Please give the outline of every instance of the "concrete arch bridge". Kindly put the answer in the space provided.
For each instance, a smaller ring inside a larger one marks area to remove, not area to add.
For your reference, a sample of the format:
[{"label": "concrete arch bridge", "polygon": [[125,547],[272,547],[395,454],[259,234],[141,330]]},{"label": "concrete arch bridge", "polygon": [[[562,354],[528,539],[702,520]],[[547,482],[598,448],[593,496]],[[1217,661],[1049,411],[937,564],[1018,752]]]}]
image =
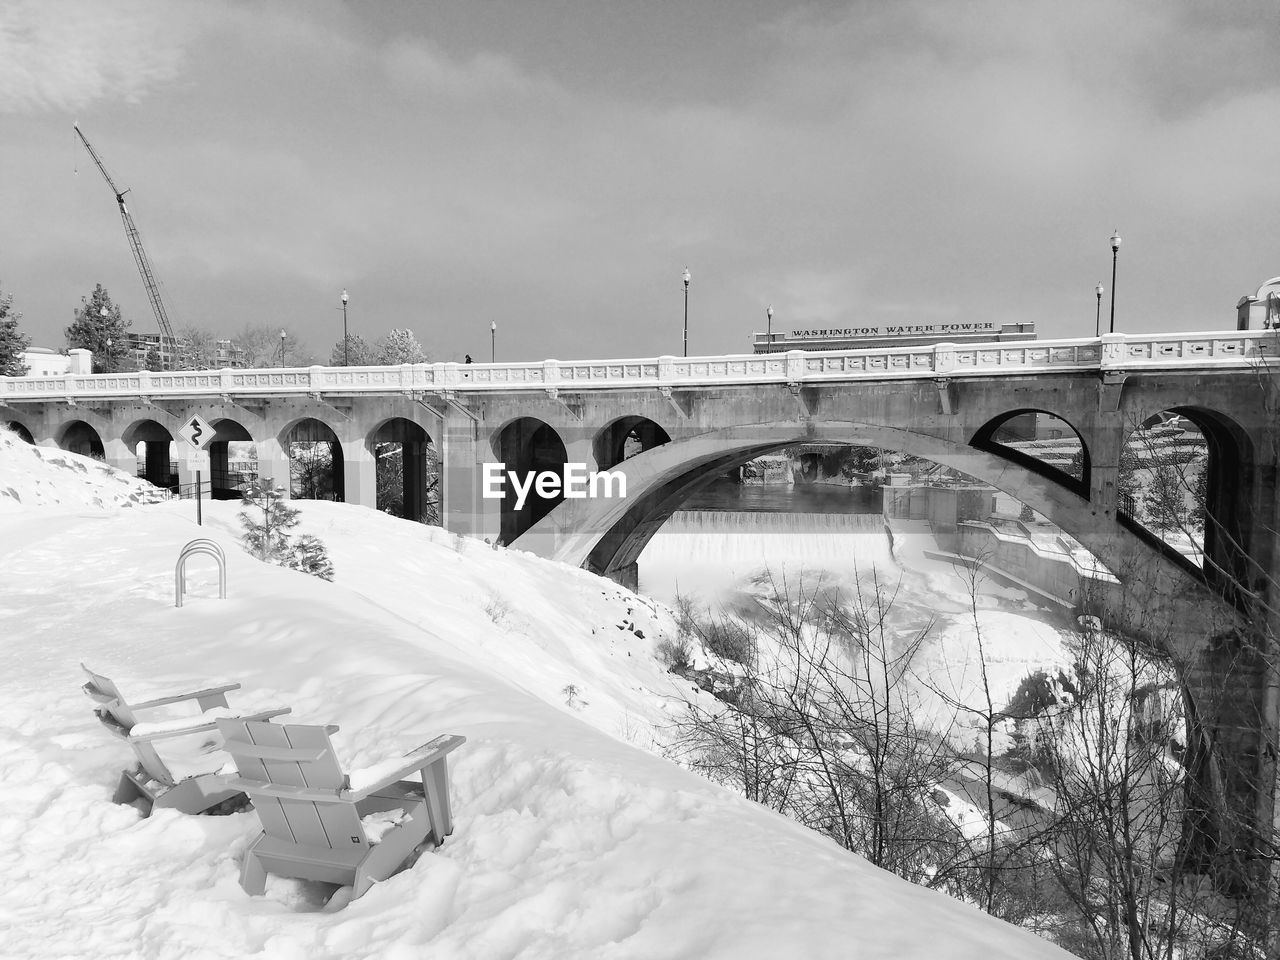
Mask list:
[{"label": "concrete arch bridge", "polygon": [[[146,441],[147,475],[157,478],[175,450],[184,482],[201,463],[173,439],[184,420],[199,413],[218,430],[208,465],[216,479],[232,442],[253,442],[260,474],[289,489],[291,443],[329,443],[334,470],[327,495],[372,507],[378,502],[375,459],[386,441],[403,445],[405,515],[421,509],[429,456],[438,457],[442,524],[458,533],[494,539],[634,583],[636,557],[664,520],[694,491],[736,465],[786,446],[813,440],[897,449],[953,467],[1019,499],[1079,540],[1119,578],[1125,590],[1105,612],[1114,623],[1190,665],[1189,700],[1206,748],[1200,776],[1221,801],[1257,827],[1276,823],[1276,732],[1280,717],[1280,680],[1258,637],[1280,635],[1276,420],[1279,341],[1274,330],[1187,334],[1109,335],[1094,339],[743,356],[495,364],[207,371],[0,379],[0,417],[36,443],[95,453],[133,472],[138,442]],[[1171,411],[1197,425],[1208,443],[1205,563],[1194,568],[1126,516],[1120,508],[1119,466],[1126,439],[1138,425]],[[1079,475],[1073,477],[999,441],[1002,427],[1027,412],[1052,414],[1074,430],[1083,454]],[[574,497],[531,478],[564,471],[568,463],[625,477],[626,497]],[[498,492],[490,477],[498,462],[529,486],[522,498],[508,481]],[[1204,845],[1241,844],[1238,830],[1204,829]]]}]

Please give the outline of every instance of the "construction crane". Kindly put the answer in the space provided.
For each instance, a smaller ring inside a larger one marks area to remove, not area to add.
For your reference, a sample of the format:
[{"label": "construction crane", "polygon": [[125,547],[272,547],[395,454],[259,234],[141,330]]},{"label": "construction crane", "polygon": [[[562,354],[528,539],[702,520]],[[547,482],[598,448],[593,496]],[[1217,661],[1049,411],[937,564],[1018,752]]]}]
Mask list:
[{"label": "construction crane", "polygon": [[138,230],[124,200],[124,196],[129,190],[120,191],[105,168],[97,153],[77,125],[73,127],[115,196],[130,245],[162,335],[172,345],[176,345],[176,340],[148,257],[142,245]]}]

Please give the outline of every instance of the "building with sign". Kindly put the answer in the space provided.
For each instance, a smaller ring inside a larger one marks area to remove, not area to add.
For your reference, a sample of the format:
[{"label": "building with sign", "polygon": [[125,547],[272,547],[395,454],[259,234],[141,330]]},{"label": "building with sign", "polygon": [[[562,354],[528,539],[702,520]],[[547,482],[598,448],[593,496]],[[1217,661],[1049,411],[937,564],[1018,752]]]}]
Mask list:
[{"label": "building with sign", "polygon": [[923,345],[944,342],[959,343],[1023,341],[1036,339],[1035,322],[999,323],[987,321],[950,321],[948,322],[888,324],[841,327],[797,329],[787,333],[754,333],[753,338],[753,352],[757,354],[802,350],[846,350]]}]

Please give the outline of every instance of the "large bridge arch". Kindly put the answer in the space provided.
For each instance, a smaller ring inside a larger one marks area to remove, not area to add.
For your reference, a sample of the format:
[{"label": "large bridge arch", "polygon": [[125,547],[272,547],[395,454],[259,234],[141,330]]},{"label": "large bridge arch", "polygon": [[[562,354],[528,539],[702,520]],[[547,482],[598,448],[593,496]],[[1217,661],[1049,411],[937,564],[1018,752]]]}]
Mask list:
[{"label": "large bridge arch", "polygon": [[564,501],[528,529],[517,545],[539,554],[608,575],[620,573],[636,560],[648,541],[681,502],[716,475],[775,449],[804,442],[850,443],[898,450],[959,470],[1020,500],[1076,538],[1122,579],[1137,570],[1131,584],[1135,622],[1123,625],[1137,635],[1152,636],[1152,624],[1139,618],[1157,608],[1182,625],[1179,644],[1223,632],[1234,624],[1224,621],[1205,584],[1127,528],[1111,522],[1098,523],[1103,509],[1061,482],[997,454],[954,441],[897,428],[851,421],[830,420],[818,423],[777,422],[725,428],[674,441],[618,464],[613,469],[625,474],[627,497],[615,499],[577,499]]}]

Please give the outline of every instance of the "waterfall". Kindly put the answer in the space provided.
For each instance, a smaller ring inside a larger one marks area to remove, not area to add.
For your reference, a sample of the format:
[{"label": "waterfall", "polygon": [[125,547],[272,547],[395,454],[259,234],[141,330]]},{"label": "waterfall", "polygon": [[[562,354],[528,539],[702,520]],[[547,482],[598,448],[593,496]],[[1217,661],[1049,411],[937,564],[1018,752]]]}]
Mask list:
[{"label": "waterfall", "polygon": [[681,511],[674,514],[655,535],[639,558],[640,591],[668,602],[677,593],[695,592],[710,600],[727,595],[766,570],[793,583],[802,576],[807,583],[828,576],[848,577],[856,570],[865,573],[874,567],[884,570],[896,569],[881,514],[774,513],[721,511]]}]

